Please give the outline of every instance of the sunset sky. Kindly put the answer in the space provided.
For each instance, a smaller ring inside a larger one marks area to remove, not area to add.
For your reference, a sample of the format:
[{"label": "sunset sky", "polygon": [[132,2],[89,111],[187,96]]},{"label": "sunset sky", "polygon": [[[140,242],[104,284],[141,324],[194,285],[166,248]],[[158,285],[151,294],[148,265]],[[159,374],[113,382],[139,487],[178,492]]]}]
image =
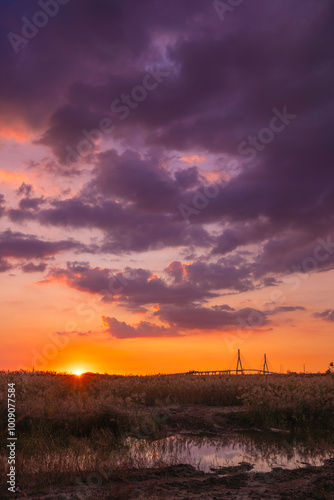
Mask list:
[{"label": "sunset sky", "polygon": [[333,290],[334,266],[334,84],[333,80],[334,10],[333,0],[270,0],[242,1],[167,0],[2,0],[0,8],[1,54],[0,97],[0,208],[1,336],[0,369],[23,369],[144,374],[235,368],[237,348],[241,349],[245,367],[260,368],[266,352],[270,370],[313,371],[325,371],[334,359],[334,313]]}]

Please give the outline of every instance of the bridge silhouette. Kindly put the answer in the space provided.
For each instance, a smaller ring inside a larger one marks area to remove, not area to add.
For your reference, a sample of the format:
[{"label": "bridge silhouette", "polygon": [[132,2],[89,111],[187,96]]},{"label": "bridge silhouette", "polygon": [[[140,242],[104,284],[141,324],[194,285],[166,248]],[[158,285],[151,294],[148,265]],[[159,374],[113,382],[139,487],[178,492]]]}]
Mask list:
[{"label": "bridge silhouette", "polygon": [[238,349],[238,357],[236,369],[220,370],[196,371],[194,370],[182,373],[176,373],[173,375],[208,375],[231,374],[243,374],[247,373],[266,374],[264,375],[273,374],[278,374],[275,372],[269,371],[266,354],[264,354],[264,358],[263,367],[258,369],[243,368],[240,353],[240,349]]}]

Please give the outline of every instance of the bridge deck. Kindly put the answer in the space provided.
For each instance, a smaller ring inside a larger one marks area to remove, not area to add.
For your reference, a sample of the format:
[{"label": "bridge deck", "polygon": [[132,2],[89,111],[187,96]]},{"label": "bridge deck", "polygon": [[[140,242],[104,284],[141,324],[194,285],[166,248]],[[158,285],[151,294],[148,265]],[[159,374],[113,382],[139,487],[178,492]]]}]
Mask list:
[{"label": "bridge deck", "polygon": [[173,375],[210,375],[229,374],[233,374],[231,373],[239,374],[243,374],[246,372],[254,372],[258,374],[273,374],[273,375],[277,374],[276,372],[264,371],[260,369],[246,369],[240,370],[219,370],[199,371],[195,371],[180,373],[176,373]]}]

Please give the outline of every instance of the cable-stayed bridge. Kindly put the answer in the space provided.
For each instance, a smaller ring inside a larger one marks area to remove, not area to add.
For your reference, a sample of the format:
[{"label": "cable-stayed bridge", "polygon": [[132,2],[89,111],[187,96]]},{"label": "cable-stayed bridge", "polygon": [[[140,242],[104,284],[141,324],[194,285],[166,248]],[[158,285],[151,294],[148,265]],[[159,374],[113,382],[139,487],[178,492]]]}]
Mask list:
[{"label": "cable-stayed bridge", "polygon": [[257,369],[247,368],[243,368],[240,353],[240,349],[238,349],[238,358],[236,368],[237,369],[219,370],[197,371],[193,370],[188,372],[182,373],[176,373],[172,375],[208,375],[231,374],[244,374],[248,373],[261,374],[269,375],[267,374],[278,374],[276,372],[269,371],[266,354],[264,354],[264,359],[263,366]]}]

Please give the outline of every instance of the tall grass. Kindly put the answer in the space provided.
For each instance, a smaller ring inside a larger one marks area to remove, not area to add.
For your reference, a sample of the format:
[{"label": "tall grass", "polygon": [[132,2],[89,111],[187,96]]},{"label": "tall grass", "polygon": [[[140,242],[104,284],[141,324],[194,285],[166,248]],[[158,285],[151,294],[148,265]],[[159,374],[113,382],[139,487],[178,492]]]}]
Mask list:
[{"label": "tall grass", "polygon": [[248,419],[260,426],[268,427],[275,426],[297,431],[328,430],[332,430],[334,426],[334,379],[333,375],[323,376],[297,376],[284,377],[280,376],[269,376],[266,382],[259,380],[242,396],[242,402]]},{"label": "tall grass", "polygon": [[163,432],[169,405],[205,405],[219,407],[238,406],[243,410],[233,415],[240,423],[264,428],[277,427],[293,430],[312,431],[318,429],[334,430],[334,379],[333,375],[321,376],[296,375],[206,376],[171,376],[127,377],[88,374],[80,377],[47,373],[41,374],[0,372],[0,444],[1,448],[0,461],[2,474],[1,481],[5,484],[7,409],[7,382],[16,383],[17,407],[17,431],[18,439],[17,458],[20,484],[46,486],[53,482],[70,484],[75,478],[96,470],[101,463],[113,461],[113,470],[119,473],[125,468],[135,465],[122,454],[123,446],[127,436],[155,437]]}]

